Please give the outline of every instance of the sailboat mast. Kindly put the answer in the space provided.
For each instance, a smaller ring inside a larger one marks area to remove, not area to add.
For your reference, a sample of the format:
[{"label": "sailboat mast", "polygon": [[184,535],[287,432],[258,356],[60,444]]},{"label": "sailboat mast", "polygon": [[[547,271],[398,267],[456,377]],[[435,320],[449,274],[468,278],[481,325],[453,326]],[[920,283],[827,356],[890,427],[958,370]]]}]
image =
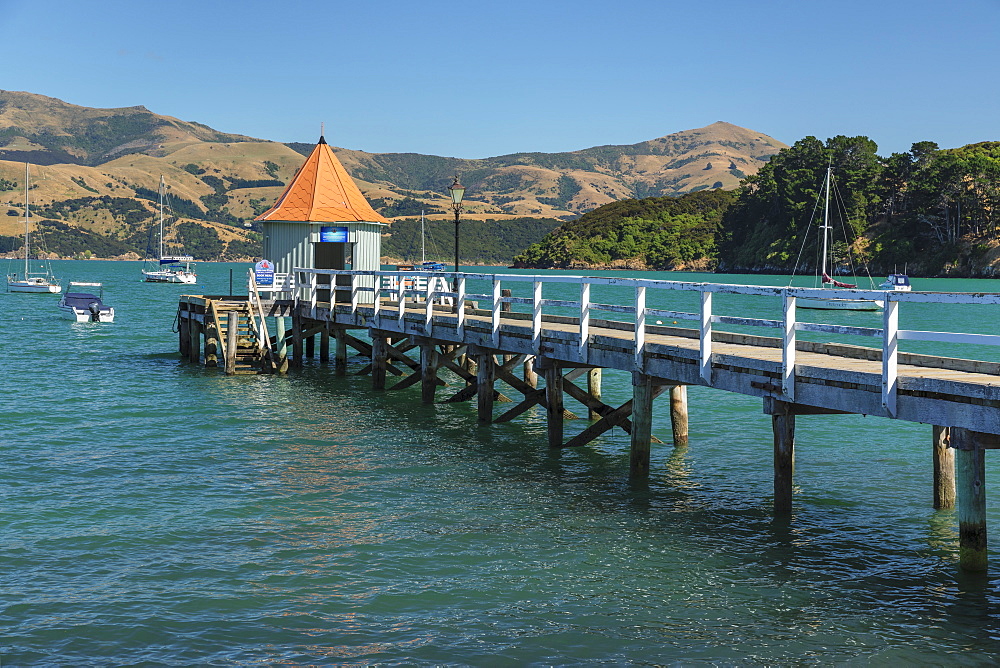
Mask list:
[{"label": "sailboat mast", "polygon": [[831,228],[829,222],[830,187],[831,169],[828,165],[825,187],[826,189],[826,194],[824,214],[824,223],[822,227],[823,231],[822,256],[822,268],[821,281],[825,281],[827,274],[827,265],[828,243]]},{"label": "sailboat mast", "polygon": [[424,211],[422,208],[421,217],[421,263],[425,262],[425,250],[424,232],[425,216]]},{"label": "sailboat mast", "polygon": [[164,185],[164,177],[161,175],[159,187],[159,246],[158,259],[163,259],[163,207]]},{"label": "sailboat mast", "polygon": [[29,223],[30,219],[29,196],[29,163],[25,162],[25,240],[24,277],[27,281],[29,273]]}]

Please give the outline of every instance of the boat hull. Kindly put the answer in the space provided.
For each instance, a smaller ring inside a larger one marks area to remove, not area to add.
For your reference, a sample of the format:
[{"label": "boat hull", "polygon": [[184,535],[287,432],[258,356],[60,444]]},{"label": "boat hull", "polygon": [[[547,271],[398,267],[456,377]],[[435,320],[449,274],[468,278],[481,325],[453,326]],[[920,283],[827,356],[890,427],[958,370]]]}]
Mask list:
[{"label": "boat hull", "polygon": [[59,294],[63,288],[59,285],[50,283],[43,281],[8,281],[7,287],[9,292],[33,293]]},{"label": "boat hull", "polygon": [[796,308],[800,308],[820,310],[876,311],[880,310],[884,308],[884,302],[880,300],[862,300],[827,298],[800,298],[796,300]]},{"label": "boat hull", "polygon": [[194,284],[197,282],[197,275],[189,272],[159,271],[143,271],[144,282]]},{"label": "boat hull", "polygon": [[58,307],[62,317],[72,321],[80,323],[93,322],[109,323],[114,322],[115,313],[113,308],[102,310],[98,313],[94,314],[86,310],[78,309],[60,304]]}]

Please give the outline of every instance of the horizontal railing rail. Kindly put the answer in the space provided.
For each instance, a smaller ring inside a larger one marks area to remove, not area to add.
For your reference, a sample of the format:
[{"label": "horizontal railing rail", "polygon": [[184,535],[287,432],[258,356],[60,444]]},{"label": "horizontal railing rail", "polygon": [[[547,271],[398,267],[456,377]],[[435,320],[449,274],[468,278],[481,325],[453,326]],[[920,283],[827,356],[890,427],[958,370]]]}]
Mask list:
[{"label": "horizontal railing rail", "polygon": [[[898,306],[904,303],[930,303],[964,305],[1000,305],[1000,293],[902,292],[837,288],[810,288],[671,281],[615,277],[434,272],[420,272],[427,279],[419,290],[406,287],[414,272],[398,271],[330,270],[294,268],[294,284],[305,288],[296,292],[296,301],[306,298],[315,314],[319,289],[350,292],[352,313],[360,306],[362,293],[370,294],[376,317],[380,317],[383,297],[402,304],[408,298],[423,300],[427,332],[432,325],[433,303],[453,302],[457,332],[463,336],[467,303],[473,301],[488,305],[493,345],[499,346],[501,314],[504,304],[517,304],[531,307],[532,338],[536,352],[540,352],[543,315],[546,307],[575,311],[578,322],[579,360],[586,362],[593,313],[631,314],[636,372],[644,369],[647,319],[654,317],[698,322],[700,376],[711,385],[712,325],[721,324],[782,330],[782,396],[794,402],[796,333],[800,331],[867,337],[880,340],[882,351],[882,404],[889,416],[896,414],[898,341],[909,340],[1000,346],[1000,335],[906,330],[898,328]],[[883,308],[881,328],[797,321],[796,300],[801,299],[838,299],[877,302]],[[713,314],[712,305],[714,294],[754,295],[782,300],[782,320]],[[648,290],[699,292],[699,309],[696,313],[646,307]],[[630,304],[611,304],[591,301],[590,294],[593,286],[629,287],[634,293]],[[545,284],[579,284],[580,300],[542,298]],[[503,296],[501,283],[531,283],[532,297]],[[491,287],[490,293],[469,293],[466,288],[469,281],[486,281]],[[350,285],[337,285],[336,276],[350,276]],[[361,277],[370,277],[375,286],[362,285]],[[405,308],[398,307],[395,316],[402,322]]]}]

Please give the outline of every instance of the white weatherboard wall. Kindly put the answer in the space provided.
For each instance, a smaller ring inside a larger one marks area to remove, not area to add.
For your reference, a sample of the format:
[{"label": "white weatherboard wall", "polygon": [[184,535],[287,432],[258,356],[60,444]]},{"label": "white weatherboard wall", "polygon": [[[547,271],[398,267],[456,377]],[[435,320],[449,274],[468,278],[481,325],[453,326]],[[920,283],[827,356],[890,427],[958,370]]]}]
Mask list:
[{"label": "white weatherboard wall", "polygon": [[[381,235],[387,225],[381,223],[365,222],[299,222],[265,221],[264,225],[263,257],[274,263],[276,273],[289,273],[295,268],[315,269],[315,249],[313,244],[320,241],[320,231],[323,226],[348,227],[348,242],[352,244],[352,269],[377,272],[380,268],[381,246]],[[372,293],[367,290],[359,294],[362,303],[369,303]],[[374,277],[364,277],[361,286],[374,288]]]},{"label": "white weatherboard wall", "polygon": [[319,231],[318,224],[303,222],[276,222],[268,221],[263,224],[264,230],[263,253],[264,258],[274,263],[276,273],[288,273],[295,267],[314,268],[314,250],[312,244],[311,230],[315,226],[317,238]]}]

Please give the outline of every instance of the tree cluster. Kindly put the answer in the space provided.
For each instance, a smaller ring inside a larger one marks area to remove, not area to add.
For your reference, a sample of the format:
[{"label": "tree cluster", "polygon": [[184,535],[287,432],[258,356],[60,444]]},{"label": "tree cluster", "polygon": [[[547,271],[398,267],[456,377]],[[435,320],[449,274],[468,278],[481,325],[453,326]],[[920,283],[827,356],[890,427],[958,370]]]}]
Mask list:
[{"label": "tree cluster", "polygon": [[824,142],[809,136],[780,152],[756,174],[743,180],[736,201],[724,217],[719,254],[721,268],[736,271],[792,271],[818,240],[814,218],[828,164],[832,170],[838,209],[844,210],[848,233],[845,241],[867,257],[874,271],[885,272],[908,265],[925,274],[939,274],[946,265],[974,261],[968,254],[997,236],[1000,199],[1000,142],[988,142],[955,149],[941,149],[933,142],[915,142],[909,152],[879,158],[876,144],[867,137],[836,136]]},{"label": "tree cluster", "polygon": [[626,200],[610,203],[562,225],[515,257],[515,266],[546,268],[560,268],[578,266],[608,266],[618,261],[633,261],[640,266],[656,269],[675,269],[699,264],[704,265],[716,256],[716,241],[723,214],[735,198],[728,190],[698,191],[681,196]]}]

